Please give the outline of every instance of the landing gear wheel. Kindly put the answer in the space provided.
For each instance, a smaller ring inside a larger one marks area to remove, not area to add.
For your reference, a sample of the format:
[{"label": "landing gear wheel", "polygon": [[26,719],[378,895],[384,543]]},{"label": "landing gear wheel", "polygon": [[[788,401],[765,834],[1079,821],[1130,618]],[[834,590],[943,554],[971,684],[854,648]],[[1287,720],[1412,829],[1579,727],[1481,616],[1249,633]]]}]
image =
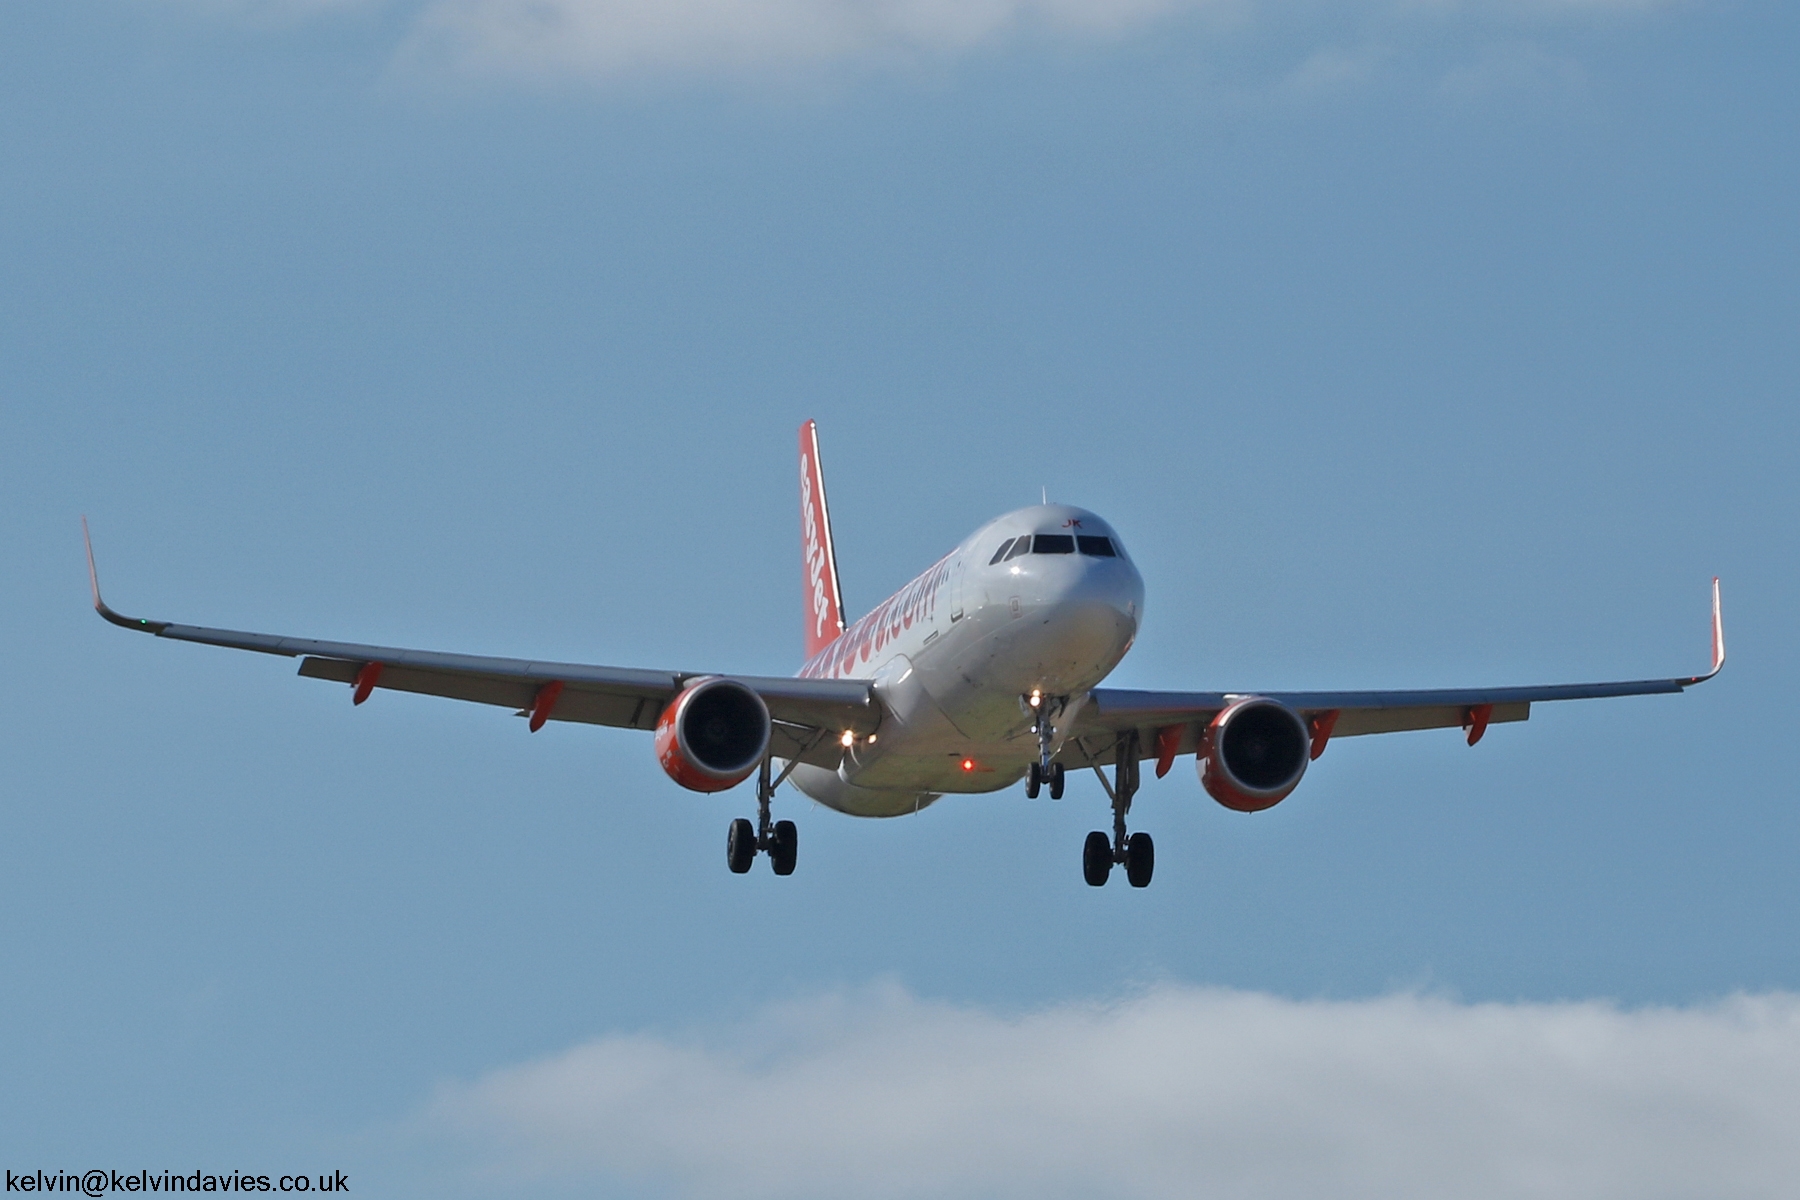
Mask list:
[{"label": "landing gear wheel", "polygon": [[1103,832],[1093,831],[1086,837],[1083,853],[1083,872],[1086,883],[1094,887],[1100,887],[1106,883],[1113,865],[1112,845],[1110,840]]},{"label": "landing gear wheel", "polygon": [[769,850],[769,855],[774,873],[781,876],[791,875],[795,868],[797,849],[797,830],[793,821],[783,820],[775,824]]},{"label": "landing gear wheel", "polygon": [[1151,882],[1154,866],[1154,846],[1150,834],[1140,832],[1133,834],[1127,839],[1125,853],[1125,866],[1128,881],[1133,888],[1146,888]]},{"label": "landing gear wheel", "polygon": [[1065,780],[1065,768],[1063,763],[1057,763],[1052,765],[1049,781],[1050,799],[1059,801],[1063,796]]},{"label": "landing gear wheel", "polygon": [[1029,765],[1026,783],[1026,793],[1029,800],[1038,798],[1043,781],[1040,764],[1034,762]]},{"label": "landing gear wheel", "polygon": [[750,870],[756,853],[756,838],[754,829],[750,821],[740,818],[731,822],[728,833],[727,852],[728,867],[733,874],[744,874]]}]

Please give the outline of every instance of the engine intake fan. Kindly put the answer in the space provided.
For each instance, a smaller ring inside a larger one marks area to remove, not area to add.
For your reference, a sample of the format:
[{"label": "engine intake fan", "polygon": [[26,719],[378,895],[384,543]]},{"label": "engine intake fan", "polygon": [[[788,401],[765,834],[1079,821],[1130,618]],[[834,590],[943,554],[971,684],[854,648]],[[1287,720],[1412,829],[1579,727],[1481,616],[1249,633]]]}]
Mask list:
[{"label": "engine intake fan", "polygon": [[1304,720],[1289,707],[1267,697],[1249,697],[1235,701],[1216,716],[1207,729],[1198,762],[1200,779],[1207,792],[1221,805],[1239,812],[1256,812],[1273,806],[1289,795],[1301,781],[1309,761],[1310,735]]},{"label": "engine intake fan", "polygon": [[682,787],[699,792],[718,792],[736,786],[757,769],[768,750],[771,732],[771,718],[760,696],[745,684],[726,678],[711,678],[690,685],[669,704],[660,717],[655,732],[656,753],[665,772]]}]

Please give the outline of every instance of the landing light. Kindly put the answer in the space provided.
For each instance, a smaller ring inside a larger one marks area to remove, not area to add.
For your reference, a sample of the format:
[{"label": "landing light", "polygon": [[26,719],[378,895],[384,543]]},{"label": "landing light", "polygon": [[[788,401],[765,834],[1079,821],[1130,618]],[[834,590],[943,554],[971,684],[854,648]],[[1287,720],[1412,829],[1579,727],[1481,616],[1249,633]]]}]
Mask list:
[{"label": "landing light", "polygon": [[855,736],[852,730],[847,730],[842,733],[840,740],[841,745],[846,748],[850,748],[854,744]]},{"label": "landing light", "polygon": [[1041,691],[1037,690],[1033,690],[1030,694],[1029,699],[1029,704],[1034,708],[1040,707],[1041,701]]}]

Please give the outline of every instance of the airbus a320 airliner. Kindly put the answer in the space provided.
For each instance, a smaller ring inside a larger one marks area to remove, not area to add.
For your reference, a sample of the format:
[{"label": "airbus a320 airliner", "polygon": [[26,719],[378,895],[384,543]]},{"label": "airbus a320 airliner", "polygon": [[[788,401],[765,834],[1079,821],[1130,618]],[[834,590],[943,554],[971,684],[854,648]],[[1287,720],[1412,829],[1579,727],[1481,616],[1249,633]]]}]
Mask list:
[{"label": "airbus a320 airliner", "polygon": [[1149,834],[1126,829],[1144,761],[1162,778],[1181,755],[1195,754],[1200,783],[1219,804],[1242,813],[1264,810],[1287,798],[1333,737],[1458,727],[1473,746],[1492,724],[1527,720],[1533,702],[1677,692],[1715,676],[1725,660],[1717,578],[1713,579],[1711,669],[1703,675],[1639,681],[1534,687],[1332,692],[1156,692],[1099,687],[1132,646],[1144,612],[1144,584],[1117,532],[1094,512],[1044,503],[995,517],[857,623],[846,628],[814,421],[799,428],[799,469],[805,662],[795,678],[782,678],[526,661],[313,640],[126,618],[103,603],[88,546],[94,606],[111,623],[163,637],[300,658],[299,675],[349,684],[357,706],[383,688],[513,708],[534,733],[552,720],[650,730],[662,769],[684,789],[718,793],[756,776],[758,820],[734,819],[726,839],[729,869],[743,874],[763,852],[778,876],[795,870],[797,838],[793,821],[772,821],[771,801],[782,782],[838,812],[874,818],[914,813],[946,794],[990,793],[1024,781],[1027,796],[1062,797],[1067,769],[1092,768],[1112,803],[1112,832],[1090,832],[1081,856],[1086,883],[1101,887],[1119,864],[1134,888],[1151,882],[1155,851]]}]

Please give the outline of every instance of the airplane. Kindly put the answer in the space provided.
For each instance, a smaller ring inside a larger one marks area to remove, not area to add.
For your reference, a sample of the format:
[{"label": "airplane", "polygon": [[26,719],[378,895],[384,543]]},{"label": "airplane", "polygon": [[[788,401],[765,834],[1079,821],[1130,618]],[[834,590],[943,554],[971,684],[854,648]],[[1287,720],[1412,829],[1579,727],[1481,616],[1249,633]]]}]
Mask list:
[{"label": "airplane", "polygon": [[792,820],[772,820],[772,798],[784,782],[836,812],[868,818],[914,814],[945,795],[991,793],[1025,782],[1026,796],[1062,798],[1068,769],[1093,769],[1112,805],[1112,831],[1088,833],[1082,852],[1083,879],[1097,888],[1121,865],[1132,888],[1147,887],[1154,872],[1154,841],[1126,824],[1146,761],[1163,778],[1179,756],[1194,754],[1201,786],[1221,805],[1241,813],[1264,811],[1290,795],[1333,738],[1432,728],[1459,728],[1473,747],[1493,724],[1525,721],[1537,702],[1679,692],[1716,676],[1725,660],[1717,577],[1712,584],[1711,668],[1705,674],[1664,679],[1534,687],[1316,692],[1143,691],[1099,686],[1133,646],[1144,612],[1144,583],[1117,530],[1089,509],[1047,502],[994,517],[854,625],[846,622],[814,421],[798,430],[805,661],[793,678],[528,661],[305,639],[124,617],[102,601],[85,516],[83,522],[94,607],[107,622],[166,638],[300,658],[299,675],[349,684],[355,706],[380,689],[428,694],[513,709],[534,733],[553,720],[653,731],[656,758],[676,785],[701,793],[726,791],[756,776],[757,822],[739,817],[727,829],[727,867],[742,875],[762,853],[782,877],[795,870],[798,834]]}]

